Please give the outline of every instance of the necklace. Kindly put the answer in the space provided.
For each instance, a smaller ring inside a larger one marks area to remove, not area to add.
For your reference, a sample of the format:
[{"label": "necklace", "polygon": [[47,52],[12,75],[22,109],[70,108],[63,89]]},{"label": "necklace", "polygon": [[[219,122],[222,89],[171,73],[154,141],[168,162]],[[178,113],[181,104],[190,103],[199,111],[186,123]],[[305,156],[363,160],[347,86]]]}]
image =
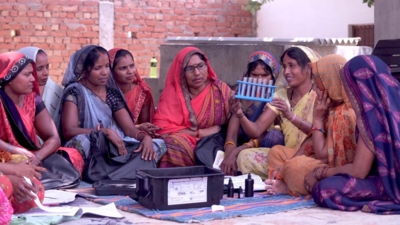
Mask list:
[{"label": "necklace", "polygon": [[[291,105],[290,103],[290,110],[293,111],[295,106],[296,106],[298,102],[294,102],[293,99],[293,97],[294,89],[291,94],[290,101]],[[308,93],[306,94],[310,94],[311,90],[313,89],[314,83],[313,83]],[[291,106],[294,105],[293,107]]]},{"label": "necklace", "polygon": [[103,89],[101,87],[99,93],[97,93],[90,88],[86,85],[86,80],[84,80],[84,86],[92,92],[96,94],[97,96],[101,98],[101,94]]}]

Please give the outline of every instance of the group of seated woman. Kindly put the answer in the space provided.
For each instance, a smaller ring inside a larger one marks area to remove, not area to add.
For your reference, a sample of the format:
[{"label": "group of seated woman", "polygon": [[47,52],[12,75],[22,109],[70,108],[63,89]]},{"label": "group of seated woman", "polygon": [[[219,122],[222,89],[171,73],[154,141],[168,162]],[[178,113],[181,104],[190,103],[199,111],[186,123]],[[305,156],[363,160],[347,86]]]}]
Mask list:
[{"label": "group of seated woman", "polygon": [[[254,173],[264,178],[268,194],[312,195],[318,205],[335,209],[352,211],[359,210],[385,214],[400,212],[400,172],[399,161],[400,137],[399,132],[400,104],[395,103],[400,94],[399,85],[383,62],[374,56],[358,56],[349,61],[338,55],[321,56],[311,49],[303,46],[293,46],[284,51],[278,62],[269,52],[257,51],[250,56],[243,76],[271,81],[278,87],[271,103],[235,99],[234,93],[227,84],[217,78],[206,55],[195,47],[186,47],[178,53],[168,72],[165,86],[156,111],[150,88],[137,72],[133,54],[123,49],[106,50],[100,46],[88,45],[72,55],[62,82],[63,88],[49,78],[49,60],[45,51],[34,47],[23,48],[19,52],[0,54],[0,121],[1,125],[0,134],[0,181],[2,185],[0,200],[8,199],[15,212],[23,212],[34,206],[31,190],[42,200],[44,189],[63,186],[72,187],[77,176],[91,182],[102,179],[133,179],[136,168],[181,167],[203,164],[209,165],[211,161],[200,158],[205,156],[213,162],[217,150],[225,150],[225,156],[220,168],[226,175]],[[56,172],[62,159],[66,162],[62,167],[70,177],[67,181],[58,177]],[[32,185],[25,182],[24,176],[32,179]]]}]

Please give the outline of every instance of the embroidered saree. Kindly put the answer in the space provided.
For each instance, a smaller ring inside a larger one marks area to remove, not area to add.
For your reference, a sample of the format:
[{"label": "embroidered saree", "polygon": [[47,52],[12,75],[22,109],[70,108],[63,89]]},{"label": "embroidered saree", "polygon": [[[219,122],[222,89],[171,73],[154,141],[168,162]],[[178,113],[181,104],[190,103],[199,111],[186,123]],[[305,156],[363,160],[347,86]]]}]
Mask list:
[{"label": "embroidered saree", "polygon": [[[152,123],[153,118],[155,111],[154,101],[152,94],[151,89],[148,85],[145,80],[141,78],[136,68],[135,77],[133,83],[136,85],[130,92],[125,95],[126,102],[129,109],[133,117],[134,123],[135,125],[138,124],[138,120],[143,107],[149,105],[150,109],[150,121],[146,121]],[[115,48],[108,51],[110,56],[111,65],[113,65],[115,57],[119,50],[124,50],[120,48]]]},{"label": "embroidered saree", "polygon": [[357,116],[357,124],[358,138],[362,138],[366,146],[375,156],[375,161],[371,169],[370,175],[365,179],[358,179],[346,174],[340,174],[324,179],[315,185],[312,191],[312,195],[316,203],[320,206],[337,210],[350,211],[354,211],[361,210],[365,212],[372,212],[378,214],[400,214],[400,166],[400,137],[399,133],[400,111],[400,106],[399,102],[400,96],[399,82],[391,75],[389,67],[381,60],[375,56],[369,56],[365,55],[355,57],[348,62],[340,74],[346,92]]},{"label": "embroidered saree", "polygon": [[162,128],[158,133],[167,135],[164,139],[167,149],[167,153],[161,158],[160,167],[168,167],[191,166],[196,165],[194,151],[196,145],[197,139],[185,133],[179,133],[180,130],[187,129],[194,131],[211,127],[215,125],[223,125],[228,121],[229,111],[228,99],[232,93],[228,85],[218,79],[207,59],[208,75],[210,82],[202,92],[190,101],[189,91],[183,70],[191,57],[196,53],[202,54],[206,57],[198,48],[188,47],[180,51],[177,55],[168,73],[165,88],[160,98],[158,109],[154,117],[154,124]]},{"label": "embroidered saree", "polygon": [[[329,97],[339,105],[334,108],[329,108],[329,114],[326,125],[323,129],[326,130],[326,143],[328,154],[328,166],[333,167],[338,167],[353,162],[356,147],[355,128],[355,115],[350,103],[345,92],[341,81],[339,77],[339,72],[346,62],[346,59],[337,55],[328,55],[312,64],[312,69],[315,79],[319,84],[320,88],[324,88],[328,93]],[[283,181],[288,186],[290,194],[295,196],[310,194],[304,184],[304,179],[305,175],[313,171],[318,166],[324,164],[321,160],[315,159],[315,156],[312,139],[310,138],[303,143],[304,151],[304,155],[297,156],[293,158],[293,156],[298,150],[294,148],[282,147],[273,148],[274,154],[269,155],[268,162],[270,177],[276,168],[282,166],[276,178]]]}]

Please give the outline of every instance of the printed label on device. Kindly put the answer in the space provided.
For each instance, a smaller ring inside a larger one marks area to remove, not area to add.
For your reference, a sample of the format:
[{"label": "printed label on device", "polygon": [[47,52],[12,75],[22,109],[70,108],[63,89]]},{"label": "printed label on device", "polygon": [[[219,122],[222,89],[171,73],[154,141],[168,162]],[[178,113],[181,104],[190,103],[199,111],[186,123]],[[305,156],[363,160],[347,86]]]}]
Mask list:
[{"label": "printed label on device", "polygon": [[175,179],[168,180],[168,205],[175,205],[195,203],[207,202],[207,177],[201,177],[197,178]]}]

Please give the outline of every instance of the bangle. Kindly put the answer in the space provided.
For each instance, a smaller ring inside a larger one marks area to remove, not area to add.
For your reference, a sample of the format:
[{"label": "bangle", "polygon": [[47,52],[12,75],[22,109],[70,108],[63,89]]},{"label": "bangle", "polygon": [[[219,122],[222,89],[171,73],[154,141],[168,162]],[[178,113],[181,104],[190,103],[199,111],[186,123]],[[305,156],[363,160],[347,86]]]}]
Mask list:
[{"label": "bangle", "polygon": [[250,147],[250,148],[254,148],[254,146],[249,143],[245,143],[242,145],[246,145]]},{"label": "bangle", "polygon": [[255,145],[255,148],[258,148],[259,147],[259,143],[258,143],[257,139],[253,139],[250,141],[253,141]]},{"label": "bangle", "polygon": [[297,115],[294,113],[292,114],[294,114],[291,120],[289,121],[292,122],[295,120],[295,119]]},{"label": "bangle", "polygon": [[41,160],[41,158],[38,153],[35,153],[33,154]]},{"label": "bangle", "polygon": [[307,136],[311,135],[313,131],[319,131],[323,133],[324,135],[326,132],[324,129],[316,127],[312,127]]},{"label": "bangle", "polygon": [[233,142],[226,142],[224,146],[224,150],[226,146],[230,144],[234,146],[236,149],[236,144]]},{"label": "bangle", "polygon": [[196,138],[199,138],[199,133],[200,129],[197,129],[196,132]]},{"label": "bangle", "polygon": [[142,133],[146,135],[144,136],[149,135],[144,131],[140,131],[136,133],[135,139],[138,140],[139,140],[138,137],[139,134]]},{"label": "bangle", "polygon": [[11,149],[11,144],[9,142],[8,145],[7,151],[8,153]]},{"label": "bangle", "polygon": [[316,127],[312,127],[314,128],[310,128],[314,131],[314,130],[322,132],[324,135],[326,132],[324,129]]},{"label": "bangle", "polygon": [[304,120],[303,118],[299,126],[299,129],[301,129],[304,122]]}]

